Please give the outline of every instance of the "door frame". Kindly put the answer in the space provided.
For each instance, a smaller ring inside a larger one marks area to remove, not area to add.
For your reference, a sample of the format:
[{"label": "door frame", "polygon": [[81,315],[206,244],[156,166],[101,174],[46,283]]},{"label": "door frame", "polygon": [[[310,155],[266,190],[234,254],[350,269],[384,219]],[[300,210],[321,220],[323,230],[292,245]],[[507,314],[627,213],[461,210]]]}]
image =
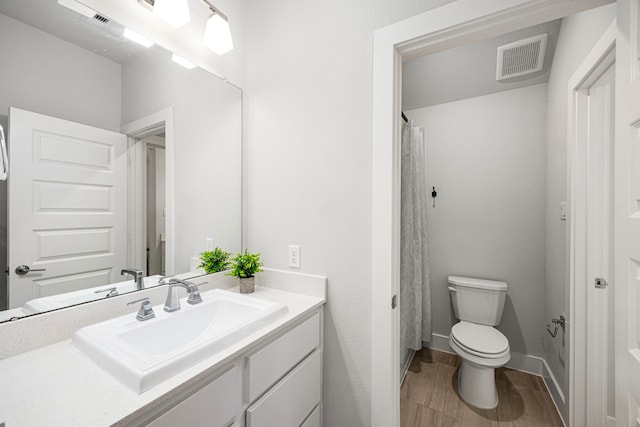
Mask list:
[{"label": "door frame", "polygon": [[399,394],[400,374],[399,369],[399,311],[392,308],[392,298],[399,294],[400,258],[400,145],[402,61],[513,31],[610,3],[606,0],[483,0],[458,0],[451,3],[374,31],[373,43],[372,146],[371,276],[372,284],[371,362],[371,425],[381,427],[397,427],[400,421]]},{"label": "door frame", "polygon": [[[139,248],[143,250],[144,262],[147,276],[151,274],[147,267],[149,263],[149,235],[148,231],[149,209],[148,199],[149,195],[149,181],[147,178],[150,158],[149,153],[150,149],[154,149],[153,161],[155,162],[157,158],[157,150],[163,150],[163,157],[166,161],[166,146],[148,142],[147,137],[141,139],[137,139],[137,143],[140,147],[143,153],[142,157],[138,163],[140,167],[144,170],[143,182],[144,182],[141,192],[143,196],[142,202],[144,206],[143,215],[146,222],[143,225],[143,241],[146,243],[144,248]],[[156,213],[156,230],[157,228],[157,204],[157,200],[154,209]],[[162,209],[166,212],[166,199]],[[155,238],[159,237],[158,233],[154,233]],[[166,233],[162,233],[163,237],[166,237]],[[165,272],[164,271],[160,273],[164,276]],[[157,174],[157,163],[155,169]]]},{"label": "door frame", "polygon": [[[145,200],[144,193],[144,178],[140,167],[132,170],[131,166],[136,164],[144,158],[141,148],[137,146],[142,144],[135,144],[135,140],[145,137],[163,126],[165,130],[165,169],[166,213],[165,276],[172,276],[176,274],[175,269],[175,151],[174,112],[171,106],[145,117],[122,125],[120,131],[129,137],[129,171],[130,175],[129,186],[129,203],[130,209],[128,219],[128,242],[139,241],[144,245],[144,238],[146,231],[143,217]],[[129,243],[128,261],[133,267],[146,265],[143,251]]]},{"label": "door frame", "polygon": [[[602,401],[590,403],[587,391],[588,385],[587,378],[597,378],[604,379],[606,388],[607,368],[606,363],[596,372],[590,370],[588,361],[607,361],[607,350],[588,345],[589,324],[601,325],[606,328],[609,321],[607,308],[595,306],[593,310],[588,310],[589,297],[595,290],[586,274],[587,266],[587,252],[586,227],[588,212],[586,205],[588,197],[587,175],[588,149],[584,143],[583,129],[589,124],[581,113],[581,108],[586,108],[586,95],[583,88],[595,75],[615,64],[615,47],[617,28],[615,18],[569,80],[568,89],[567,164],[569,182],[568,190],[569,252],[569,353],[569,425],[587,425],[587,420],[597,419],[603,405],[605,419],[607,415],[607,394],[602,395]],[[613,236],[610,236],[610,250],[613,251]],[[613,202],[612,204],[610,221],[613,221]],[[613,270],[607,279],[611,282],[613,278]],[[578,399],[578,391],[586,393]],[[612,181],[614,171],[610,171]],[[581,283],[588,286],[576,286]]]}]

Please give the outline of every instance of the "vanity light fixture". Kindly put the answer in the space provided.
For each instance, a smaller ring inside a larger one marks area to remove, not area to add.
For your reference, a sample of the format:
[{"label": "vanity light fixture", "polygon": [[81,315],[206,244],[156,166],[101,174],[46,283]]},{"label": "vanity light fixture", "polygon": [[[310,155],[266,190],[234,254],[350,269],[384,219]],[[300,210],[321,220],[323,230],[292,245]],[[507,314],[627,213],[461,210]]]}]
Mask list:
[{"label": "vanity light fixture", "polygon": [[[203,39],[203,45],[210,49],[218,55],[222,55],[234,49],[228,18],[207,0],[202,0],[212,13],[206,23]],[[178,28],[190,21],[190,16],[188,4],[188,0],[136,0],[142,5],[163,20],[176,28]]]},{"label": "vanity light fixture", "polygon": [[139,3],[151,11],[159,18],[168,24],[175,28],[179,28],[191,21],[188,0],[138,0]]},{"label": "vanity light fixture", "polygon": [[93,19],[97,13],[92,9],[82,4],[75,0],[58,0],[58,4],[66,7],[82,15]]},{"label": "vanity light fixture", "polygon": [[137,43],[147,48],[148,48],[154,45],[154,43],[148,39],[137,33],[127,28],[125,28],[123,33],[124,37]]},{"label": "vanity light fixture", "polygon": [[193,69],[196,65],[178,55],[174,54],[172,54],[172,61],[184,67],[189,70]]},{"label": "vanity light fixture", "polygon": [[217,54],[222,55],[228,52],[234,48],[232,40],[228,18],[218,10],[210,3],[206,0],[202,0],[213,13],[208,19],[207,22],[203,39],[203,44]]}]

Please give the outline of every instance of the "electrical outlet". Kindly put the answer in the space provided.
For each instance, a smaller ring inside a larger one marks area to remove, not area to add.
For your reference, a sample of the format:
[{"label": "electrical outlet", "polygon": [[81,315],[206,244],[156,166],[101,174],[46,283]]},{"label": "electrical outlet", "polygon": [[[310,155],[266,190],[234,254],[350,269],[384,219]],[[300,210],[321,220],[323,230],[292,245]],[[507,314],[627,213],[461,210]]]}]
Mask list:
[{"label": "electrical outlet", "polygon": [[300,255],[300,246],[298,245],[289,245],[289,267],[292,268],[300,268],[301,266]]},{"label": "electrical outlet", "polygon": [[213,238],[206,238],[205,250],[208,251],[213,251],[214,249],[214,243]]}]

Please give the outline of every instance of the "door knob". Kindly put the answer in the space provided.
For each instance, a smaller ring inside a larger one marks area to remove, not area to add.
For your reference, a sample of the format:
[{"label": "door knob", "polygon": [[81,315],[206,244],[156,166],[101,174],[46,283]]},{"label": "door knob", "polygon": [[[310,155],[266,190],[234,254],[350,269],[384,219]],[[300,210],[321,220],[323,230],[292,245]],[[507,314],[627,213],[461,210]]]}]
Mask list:
[{"label": "door knob", "polygon": [[35,269],[30,268],[28,265],[18,265],[20,266],[16,267],[15,272],[18,275],[25,275],[31,272],[39,272],[46,271],[46,269],[45,268]]}]

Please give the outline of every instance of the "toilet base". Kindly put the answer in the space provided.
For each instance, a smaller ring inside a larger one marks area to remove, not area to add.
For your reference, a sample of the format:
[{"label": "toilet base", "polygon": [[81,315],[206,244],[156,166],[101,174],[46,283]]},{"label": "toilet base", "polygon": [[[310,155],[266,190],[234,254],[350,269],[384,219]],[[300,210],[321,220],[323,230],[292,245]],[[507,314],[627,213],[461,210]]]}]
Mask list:
[{"label": "toilet base", "polygon": [[458,375],[458,392],[462,399],[469,404],[481,409],[494,409],[498,404],[498,398],[495,381],[495,369],[490,367],[476,365],[463,359]]}]

